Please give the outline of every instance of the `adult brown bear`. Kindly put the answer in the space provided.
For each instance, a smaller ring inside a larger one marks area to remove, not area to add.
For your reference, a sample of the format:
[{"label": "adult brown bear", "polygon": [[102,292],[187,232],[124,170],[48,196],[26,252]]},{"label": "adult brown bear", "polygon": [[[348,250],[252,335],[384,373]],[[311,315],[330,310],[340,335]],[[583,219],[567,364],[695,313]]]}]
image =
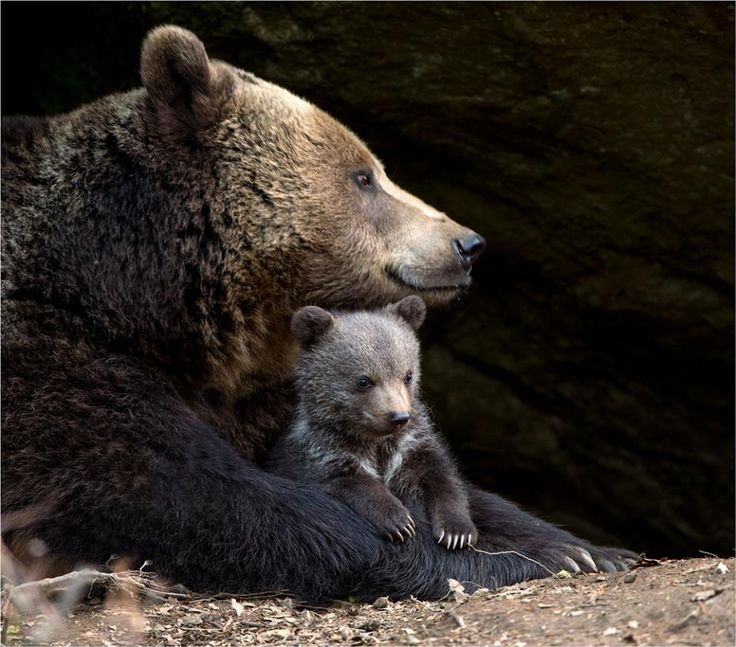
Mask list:
[{"label": "adult brown bear", "polygon": [[444,594],[448,576],[489,587],[545,575],[550,570],[623,569],[627,552],[597,548],[525,513],[494,495],[471,490],[471,508],[486,550],[522,552],[494,557],[467,551],[450,553],[436,545],[423,512],[415,510],[419,540],[400,546],[384,542],[371,525],[328,496],[263,472],[256,466],[276,434],[287,426],[291,405],[288,381],[297,351],[288,329],[291,312],[307,303],[347,309],[380,305],[417,292],[431,305],[448,301],[470,282],[468,271],[484,240],[390,183],[379,163],[353,134],[320,110],[284,90],[208,57],[195,35],[173,26],[153,30],[143,45],[141,68],[144,88],[101,99],[70,114],[48,119],[15,118],[3,122],[3,370],[2,503],[7,541],[17,546],[30,537],[42,538],[52,556],[103,563],[112,553],[154,560],[157,571],[193,588],[248,591],[287,589],[301,597]]}]

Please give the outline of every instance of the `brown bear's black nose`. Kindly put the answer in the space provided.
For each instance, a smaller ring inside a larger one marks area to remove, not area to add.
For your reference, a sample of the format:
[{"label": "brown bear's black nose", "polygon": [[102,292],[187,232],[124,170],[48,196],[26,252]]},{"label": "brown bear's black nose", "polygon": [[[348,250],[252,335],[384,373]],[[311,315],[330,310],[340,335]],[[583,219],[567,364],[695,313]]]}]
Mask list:
[{"label": "brown bear's black nose", "polygon": [[395,412],[391,414],[390,420],[392,425],[398,428],[405,426],[409,421],[411,417],[410,413],[404,412]]},{"label": "brown bear's black nose", "polygon": [[469,269],[472,264],[482,252],[486,246],[486,242],[484,238],[475,232],[472,232],[463,238],[454,240],[455,245],[462,264],[465,269]]}]

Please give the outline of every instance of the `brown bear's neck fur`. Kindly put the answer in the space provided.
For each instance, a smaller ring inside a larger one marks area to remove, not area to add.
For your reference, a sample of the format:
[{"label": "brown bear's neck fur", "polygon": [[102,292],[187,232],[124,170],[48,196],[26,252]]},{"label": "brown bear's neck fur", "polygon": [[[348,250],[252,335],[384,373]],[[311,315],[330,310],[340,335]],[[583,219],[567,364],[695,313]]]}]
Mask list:
[{"label": "brown bear's neck fur", "polygon": [[[73,113],[48,120],[8,119],[3,122],[4,290],[9,298],[35,300],[74,312],[87,324],[90,336],[108,348],[141,356],[184,378],[193,392],[206,386],[220,391],[225,403],[262,386],[283,380],[294,367],[295,345],[287,340],[291,295],[274,284],[269,267],[278,264],[281,275],[291,273],[282,253],[276,262],[261,250],[248,267],[250,275],[232,277],[224,238],[233,222],[217,195],[221,178],[205,146],[185,141],[164,141],[155,129],[148,97],[141,90],[102,99]],[[257,240],[263,227],[237,233],[258,250],[268,249],[268,241]],[[258,220],[258,200],[254,200],[252,221]]]}]

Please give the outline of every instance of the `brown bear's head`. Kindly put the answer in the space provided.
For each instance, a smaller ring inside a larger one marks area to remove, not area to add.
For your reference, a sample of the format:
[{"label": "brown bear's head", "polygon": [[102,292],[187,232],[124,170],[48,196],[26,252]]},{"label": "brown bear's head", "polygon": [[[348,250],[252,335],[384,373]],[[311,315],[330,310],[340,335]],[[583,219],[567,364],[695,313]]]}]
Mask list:
[{"label": "brown bear's head", "polygon": [[329,307],[353,308],[384,305],[410,294],[420,294],[430,306],[447,302],[470,283],[470,267],[485,246],[484,239],[390,182],[380,162],[353,133],[321,110],[281,88],[224,63],[208,59],[203,45],[190,31],[166,25],[151,32],[143,44],[141,71],[152,119],[160,134],[190,150],[197,146],[196,160],[203,160],[215,188],[210,191],[210,216],[223,244],[228,287],[236,300],[252,301],[252,286],[268,274],[280,299],[294,308],[307,302]]}]

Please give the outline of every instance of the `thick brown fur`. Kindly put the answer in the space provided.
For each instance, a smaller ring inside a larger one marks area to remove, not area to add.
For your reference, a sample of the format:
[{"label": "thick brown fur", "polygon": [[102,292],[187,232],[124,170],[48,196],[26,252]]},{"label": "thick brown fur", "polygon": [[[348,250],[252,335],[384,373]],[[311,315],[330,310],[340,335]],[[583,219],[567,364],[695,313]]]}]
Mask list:
[{"label": "thick brown fur", "polygon": [[[159,572],[198,588],[252,591],[282,588],[313,598],[352,592],[439,595],[448,575],[490,585],[545,574],[526,560],[447,557],[431,550],[403,556],[371,538],[370,527],[339,502],[260,471],[254,464],[288,424],[293,404],[289,383],[298,351],[288,326],[293,311],[306,304],[349,309],[381,306],[417,291],[431,306],[448,301],[470,282],[468,268],[483,245],[480,237],[393,185],[363,143],[330,116],[280,88],[224,63],[208,60],[203,44],[191,33],[169,25],[152,31],[142,47],[143,88],[103,98],[57,118],[4,118],[2,158],[3,375],[2,512],[45,510],[11,537],[40,537],[54,556],[105,562],[111,553],[155,560]],[[471,508],[492,520],[497,545],[519,549],[555,568],[584,549],[612,565],[614,553],[600,551],[521,512],[492,495],[471,494]]]}]

